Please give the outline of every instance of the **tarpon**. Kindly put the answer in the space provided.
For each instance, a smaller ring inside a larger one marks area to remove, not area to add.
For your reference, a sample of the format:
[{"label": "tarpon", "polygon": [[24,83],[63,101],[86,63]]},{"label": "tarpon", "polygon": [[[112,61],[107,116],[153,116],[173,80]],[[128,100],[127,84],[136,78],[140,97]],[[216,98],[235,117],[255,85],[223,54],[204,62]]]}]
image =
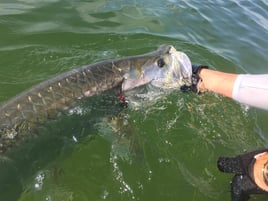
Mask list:
[{"label": "tarpon", "polygon": [[85,97],[89,97],[100,93],[104,91],[118,86],[124,91],[146,84],[151,83],[158,87],[165,88],[177,88],[183,85],[190,85],[191,80],[190,76],[192,72],[184,73],[183,67],[181,59],[189,65],[191,65],[190,61],[184,53],[177,51],[173,46],[165,45],[153,52],[142,55],[103,61],[93,64],[81,67],[56,76],[33,87],[20,94],[8,101],[0,107],[0,153],[7,151],[19,141],[25,138],[30,131],[38,124],[42,123],[59,112],[68,108],[78,99]]}]

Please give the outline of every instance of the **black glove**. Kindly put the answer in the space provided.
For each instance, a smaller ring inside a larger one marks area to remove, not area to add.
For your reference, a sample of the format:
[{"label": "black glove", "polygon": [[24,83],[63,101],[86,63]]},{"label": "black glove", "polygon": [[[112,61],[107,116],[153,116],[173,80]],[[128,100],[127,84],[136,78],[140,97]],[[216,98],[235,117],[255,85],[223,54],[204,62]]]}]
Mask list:
[{"label": "black glove", "polygon": [[194,92],[195,93],[199,93],[200,91],[199,87],[199,83],[201,80],[200,76],[199,78],[199,73],[201,69],[205,68],[208,69],[208,66],[203,65],[199,65],[193,64],[192,67],[191,84],[191,86],[183,85],[180,89],[185,92],[185,91],[189,91],[190,90]]},{"label": "black glove", "polygon": [[[220,157],[217,162],[218,168],[221,171],[227,173],[234,173],[235,175],[233,178],[231,185],[231,195],[232,201],[245,201],[249,200],[250,196],[250,194],[268,194],[268,192],[260,187],[255,183],[255,179],[253,175],[253,171],[254,171],[253,167],[256,161],[255,156],[256,156],[261,153],[266,153],[268,150],[264,149],[265,150],[259,150],[243,154],[236,157]],[[267,184],[267,189],[268,187],[268,182]]]}]

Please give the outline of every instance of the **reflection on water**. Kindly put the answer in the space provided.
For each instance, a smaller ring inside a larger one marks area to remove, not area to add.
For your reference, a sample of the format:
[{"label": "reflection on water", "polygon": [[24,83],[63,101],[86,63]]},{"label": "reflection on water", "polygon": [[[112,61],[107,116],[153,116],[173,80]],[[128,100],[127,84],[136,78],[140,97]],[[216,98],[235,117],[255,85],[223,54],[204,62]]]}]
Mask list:
[{"label": "reflection on water", "polygon": [[165,25],[160,18],[156,17],[156,13],[148,7],[146,7],[142,4],[138,4],[132,3],[128,4],[124,1],[122,4],[113,2],[97,1],[95,2],[79,3],[76,7],[77,10],[82,19],[88,23],[90,28],[95,29],[95,31],[108,32],[139,32],[143,31],[148,32],[160,32],[164,29]]}]

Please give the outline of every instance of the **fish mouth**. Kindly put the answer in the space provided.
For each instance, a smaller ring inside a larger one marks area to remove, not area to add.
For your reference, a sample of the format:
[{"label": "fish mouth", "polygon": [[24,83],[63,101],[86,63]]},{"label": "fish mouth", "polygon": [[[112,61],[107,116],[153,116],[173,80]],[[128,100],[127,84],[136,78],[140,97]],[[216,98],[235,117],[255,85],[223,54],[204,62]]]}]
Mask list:
[{"label": "fish mouth", "polygon": [[123,92],[124,91],[125,91],[133,89],[138,87],[141,86],[145,85],[151,82],[152,81],[151,79],[140,77],[142,78],[136,78],[138,79],[132,78],[124,78],[124,82],[123,80],[121,88]]},{"label": "fish mouth", "polygon": [[190,60],[186,54],[182,52],[178,51],[172,46],[168,46],[168,48],[166,47],[166,51],[145,63],[144,65],[139,68],[135,68],[124,76],[124,80],[121,87],[123,91],[130,90],[137,87],[144,85],[149,84],[149,83],[156,87],[166,89],[174,89],[179,88],[184,85],[189,86],[191,85],[192,66]]}]

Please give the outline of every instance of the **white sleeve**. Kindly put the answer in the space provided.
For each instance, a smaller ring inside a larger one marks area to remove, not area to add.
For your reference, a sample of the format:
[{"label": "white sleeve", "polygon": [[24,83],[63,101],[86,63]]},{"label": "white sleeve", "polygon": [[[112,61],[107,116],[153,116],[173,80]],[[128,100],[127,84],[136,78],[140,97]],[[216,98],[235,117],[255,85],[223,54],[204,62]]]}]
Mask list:
[{"label": "white sleeve", "polygon": [[268,110],[268,74],[257,75],[245,74],[241,74],[240,76],[239,74],[234,84],[234,86],[232,94],[233,99],[234,99],[239,102],[246,105],[263,109]]}]

